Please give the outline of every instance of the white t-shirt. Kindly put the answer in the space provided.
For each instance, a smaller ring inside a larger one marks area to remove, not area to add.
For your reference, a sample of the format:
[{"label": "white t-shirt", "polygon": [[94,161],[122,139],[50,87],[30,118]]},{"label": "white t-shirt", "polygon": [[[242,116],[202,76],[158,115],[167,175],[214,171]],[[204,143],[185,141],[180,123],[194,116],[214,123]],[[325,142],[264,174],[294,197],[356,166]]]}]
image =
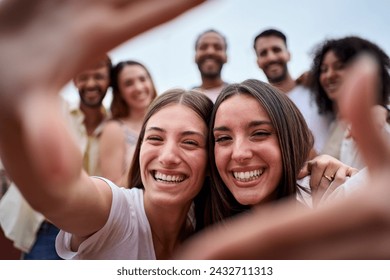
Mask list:
[{"label": "white t-shirt", "polygon": [[131,189],[120,188],[108,180],[101,178],[107,182],[110,186],[113,194],[111,210],[107,222],[102,229],[97,232],[81,243],[77,252],[73,252],[70,248],[71,234],[61,230],[56,239],[56,249],[59,256],[65,259],[116,260],[114,259],[127,260],[154,260],[156,259],[150,226],[144,209],[143,198],[143,190],[135,188]]},{"label": "white t-shirt", "polygon": [[228,84],[224,82],[221,86],[216,87],[208,89],[203,89],[200,87],[195,87],[192,89],[199,91],[203,93],[211,99],[214,104],[216,100],[220,93]]},{"label": "white t-shirt", "polygon": [[328,137],[328,133],[329,127],[331,120],[328,116],[324,115],[320,115],[318,112],[318,107],[315,101],[311,97],[311,93],[309,89],[300,85],[296,85],[291,91],[287,93],[288,97],[291,99],[301,112],[306,121],[307,124],[313,135],[314,139],[314,147],[317,152],[322,151],[325,142]]}]

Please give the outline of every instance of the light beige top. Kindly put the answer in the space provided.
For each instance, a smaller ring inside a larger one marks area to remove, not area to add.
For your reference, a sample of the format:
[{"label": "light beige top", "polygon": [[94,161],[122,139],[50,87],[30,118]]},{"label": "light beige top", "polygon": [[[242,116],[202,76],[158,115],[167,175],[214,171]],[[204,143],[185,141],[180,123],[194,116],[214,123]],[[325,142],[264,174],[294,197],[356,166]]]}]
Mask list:
[{"label": "light beige top", "polygon": [[75,139],[82,152],[83,156],[83,167],[89,175],[101,176],[101,173],[98,166],[98,159],[99,139],[103,129],[104,121],[108,119],[108,115],[104,108],[102,107],[106,116],[105,120],[95,129],[91,136],[88,136],[86,128],[83,123],[85,117],[79,106],[67,104],[69,114],[65,114],[70,125],[72,133],[74,132]]}]

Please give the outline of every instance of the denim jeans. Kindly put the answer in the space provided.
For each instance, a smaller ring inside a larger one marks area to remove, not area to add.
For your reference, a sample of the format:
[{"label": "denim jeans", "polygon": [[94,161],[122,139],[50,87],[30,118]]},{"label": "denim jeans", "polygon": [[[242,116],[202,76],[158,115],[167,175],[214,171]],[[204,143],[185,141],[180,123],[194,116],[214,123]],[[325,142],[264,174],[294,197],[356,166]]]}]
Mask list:
[{"label": "denim jeans", "polygon": [[37,238],[34,244],[29,253],[23,254],[22,259],[29,260],[61,260],[57,253],[55,249],[55,240],[59,230],[57,227],[50,223],[45,221],[41,226],[37,233]]}]

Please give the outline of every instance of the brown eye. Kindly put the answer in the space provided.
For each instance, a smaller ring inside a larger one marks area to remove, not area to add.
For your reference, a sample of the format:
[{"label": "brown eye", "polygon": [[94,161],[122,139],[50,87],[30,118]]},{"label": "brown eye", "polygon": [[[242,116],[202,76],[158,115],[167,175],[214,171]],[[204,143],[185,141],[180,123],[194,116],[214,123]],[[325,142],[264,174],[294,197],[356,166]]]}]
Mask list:
[{"label": "brown eye", "polygon": [[194,140],[185,140],[184,143],[188,145],[198,146],[198,143]]},{"label": "brown eye", "polygon": [[231,137],[225,135],[223,136],[219,136],[215,137],[215,142],[218,143],[223,143],[228,141],[231,140]]}]

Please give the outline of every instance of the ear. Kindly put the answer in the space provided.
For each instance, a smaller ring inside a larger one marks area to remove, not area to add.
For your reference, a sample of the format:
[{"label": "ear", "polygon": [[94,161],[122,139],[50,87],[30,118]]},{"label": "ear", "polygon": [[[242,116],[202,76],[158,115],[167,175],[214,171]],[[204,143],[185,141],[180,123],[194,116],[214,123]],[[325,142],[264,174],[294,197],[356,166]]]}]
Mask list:
[{"label": "ear", "polygon": [[291,55],[290,51],[287,50],[287,55],[288,53],[287,58],[288,58],[287,61],[289,62],[291,59]]},{"label": "ear", "polygon": [[78,88],[77,85],[77,83],[76,78],[73,78],[72,81],[75,87]]}]

